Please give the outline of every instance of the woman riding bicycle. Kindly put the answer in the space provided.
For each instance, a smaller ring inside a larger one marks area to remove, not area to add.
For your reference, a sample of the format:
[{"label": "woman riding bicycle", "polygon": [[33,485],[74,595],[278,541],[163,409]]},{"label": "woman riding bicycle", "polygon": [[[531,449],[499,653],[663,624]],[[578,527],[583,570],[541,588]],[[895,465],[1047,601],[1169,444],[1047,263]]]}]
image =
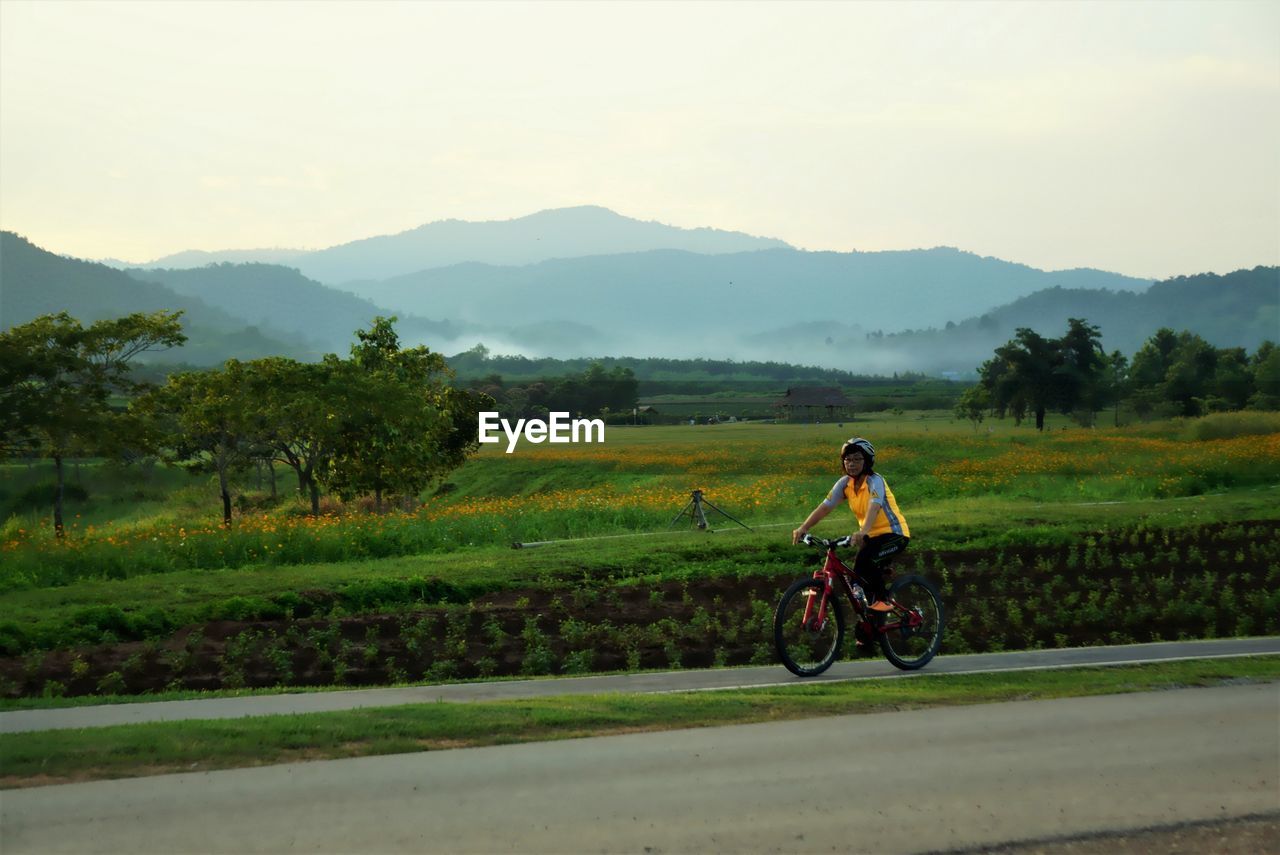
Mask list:
[{"label": "woman riding bicycle", "polygon": [[814,526],[828,515],[843,499],[847,500],[860,526],[851,536],[852,545],[860,547],[853,568],[868,587],[867,594],[872,600],[870,608],[875,611],[885,612],[893,610],[885,601],[884,571],[893,557],[906,549],[910,535],[908,525],[883,477],[874,472],[875,452],[871,443],[864,438],[856,437],[845,442],[841,449],[842,476],[835,484],[826,499],[815,508],[801,526],[793,531],[793,544],[798,542]]}]

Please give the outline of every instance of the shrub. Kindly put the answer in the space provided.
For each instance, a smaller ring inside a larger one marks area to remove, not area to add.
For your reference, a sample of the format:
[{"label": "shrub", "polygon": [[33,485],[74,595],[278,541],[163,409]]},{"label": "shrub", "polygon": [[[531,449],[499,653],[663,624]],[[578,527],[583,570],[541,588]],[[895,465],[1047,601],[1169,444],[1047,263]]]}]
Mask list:
[{"label": "shrub", "polygon": [[1203,441],[1248,436],[1280,433],[1280,413],[1260,411],[1242,411],[1238,412],[1216,413],[1200,418],[1188,421],[1185,430],[1185,435],[1192,440]]}]

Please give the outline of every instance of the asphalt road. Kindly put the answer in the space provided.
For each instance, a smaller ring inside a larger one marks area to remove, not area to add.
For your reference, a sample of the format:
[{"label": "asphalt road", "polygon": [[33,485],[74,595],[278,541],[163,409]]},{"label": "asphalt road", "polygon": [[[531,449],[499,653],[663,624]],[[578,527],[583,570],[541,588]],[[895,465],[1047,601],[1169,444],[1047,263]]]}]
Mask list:
[{"label": "asphalt road", "polygon": [[7,791],[0,800],[0,849],[8,855],[31,852],[362,852],[922,852],[1048,837],[1276,812],[1280,807],[1280,691],[1274,683],[1139,694],[1010,703],[354,759]]},{"label": "asphalt road", "polygon": [[262,715],[321,712],[416,703],[509,700],[541,696],[619,692],[644,693],[709,690],[879,678],[911,678],[938,673],[974,673],[1166,661],[1193,658],[1280,654],[1280,637],[1264,637],[967,655],[940,656],[920,672],[900,672],[881,657],[836,663],[829,671],[817,678],[797,679],[779,665],[743,668],[662,672],[608,676],[495,682],[272,695],[239,698],[120,704],[48,710],[23,710],[0,713],[0,733],[5,733],[191,719],[222,719]]}]

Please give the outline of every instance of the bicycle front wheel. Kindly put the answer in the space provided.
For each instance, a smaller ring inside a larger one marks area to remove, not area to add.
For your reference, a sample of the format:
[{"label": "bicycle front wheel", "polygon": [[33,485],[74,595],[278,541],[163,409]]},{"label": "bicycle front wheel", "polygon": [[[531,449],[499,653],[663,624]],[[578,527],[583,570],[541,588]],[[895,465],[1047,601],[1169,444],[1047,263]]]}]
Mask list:
[{"label": "bicycle front wheel", "polygon": [[894,581],[889,588],[889,601],[894,604],[894,611],[883,616],[883,621],[878,630],[881,649],[886,658],[895,666],[904,670],[916,670],[927,664],[938,651],[944,627],[945,613],[939,592],[931,582],[921,576],[905,576]]},{"label": "bicycle front wheel", "polygon": [[786,668],[797,676],[814,676],[826,671],[838,656],[844,639],[845,621],[838,599],[834,594],[824,602],[824,582],[818,578],[800,579],[792,584],[783,595],[776,610],[774,620],[774,638],[779,657]]}]

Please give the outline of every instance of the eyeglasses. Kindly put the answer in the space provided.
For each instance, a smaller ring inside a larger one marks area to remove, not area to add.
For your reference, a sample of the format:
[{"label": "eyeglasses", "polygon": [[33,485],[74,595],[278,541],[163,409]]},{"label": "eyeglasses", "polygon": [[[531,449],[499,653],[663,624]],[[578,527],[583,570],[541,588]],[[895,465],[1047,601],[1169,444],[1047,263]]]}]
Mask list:
[{"label": "eyeglasses", "polygon": [[842,459],[845,462],[865,461],[865,458],[861,454],[856,453],[844,456]]}]

